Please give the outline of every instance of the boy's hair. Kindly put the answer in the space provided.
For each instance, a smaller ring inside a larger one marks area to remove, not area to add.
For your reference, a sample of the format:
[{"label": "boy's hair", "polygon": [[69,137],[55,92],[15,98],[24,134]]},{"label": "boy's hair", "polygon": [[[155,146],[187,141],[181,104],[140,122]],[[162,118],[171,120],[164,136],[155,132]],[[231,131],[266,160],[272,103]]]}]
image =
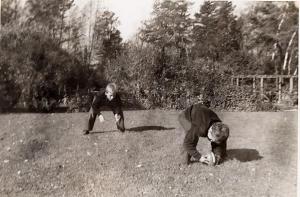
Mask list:
[{"label": "boy's hair", "polygon": [[220,142],[226,141],[229,136],[229,127],[225,124],[221,122],[215,122],[217,123],[213,123],[211,127],[212,127],[212,134],[215,139],[215,141],[218,143],[222,143]]},{"label": "boy's hair", "polygon": [[116,93],[117,91],[117,85],[114,83],[109,83],[106,87],[106,91],[108,88],[112,90],[113,93]]}]

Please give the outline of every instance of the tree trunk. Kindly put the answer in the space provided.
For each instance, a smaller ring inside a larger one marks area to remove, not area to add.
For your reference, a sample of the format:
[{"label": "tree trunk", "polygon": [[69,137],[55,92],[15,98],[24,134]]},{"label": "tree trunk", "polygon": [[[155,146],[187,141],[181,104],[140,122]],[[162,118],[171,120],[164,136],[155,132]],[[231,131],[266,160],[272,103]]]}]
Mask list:
[{"label": "tree trunk", "polygon": [[[70,46],[71,36],[71,28],[67,28],[69,29],[68,32],[68,36],[69,38],[67,42],[67,49],[70,50]],[[70,23],[72,22],[69,22],[69,27],[72,25]],[[72,52],[73,52],[73,51],[72,50]]]},{"label": "tree trunk", "polygon": [[[1,16],[1,12],[0,13],[0,33],[1,31],[2,23]],[[2,10],[1,5],[1,0],[0,1],[0,11]]]},{"label": "tree trunk", "polygon": [[87,56],[87,63],[89,64],[91,63],[91,59],[93,48],[93,38],[94,34],[92,32],[92,27],[94,27],[93,23],[92,25],[92,21],[93,5],[93,1],[91,0],[90,3],[90,8],[89,13],[90,11],[89,22],[88,39]]},{"label": "tree trunk", "polygon": [[[285,19],[286,14],[284,13],[282,16],[282,17],[277,29],[276,36],[277,37],[281,29],[281,27]],[[272,54],[272,62],[275,58],[275,56],[278,46],[278,41],[276,41],[276,43],[272,46],[274,46],[273,49],[274,47],[274,52]]]},{"label": "tree trunk", "polygon": [[297,73],[297,68],[296,68],[293,74],[294,75],[298,74]]},{"label": "tree trunk", "polygon": [[61,41],[62,41],[63,30],[64,26],[64,18],[65,12],[64,8],[65,10],[65,5],[63,1],[62,6],[63,6],[61,16],[61,21],[60,32],[59,41],[62,45]]},{"label": "tree trunk", "polygon": [[286,51],[283,65],[282,70],[285,70],[286,68],[288,58],[289,54],[289,51],[292,45],[294,37],[296,36],[296,31],[295,31],[292,36],[290,40],[287,48]]},{"label": "tree trunk", "polygon": [[288,64],[288,75],[292,74],[291,73],[291,63],[293,58],[294,50],[295,52],[294,47],[291,52]]}]

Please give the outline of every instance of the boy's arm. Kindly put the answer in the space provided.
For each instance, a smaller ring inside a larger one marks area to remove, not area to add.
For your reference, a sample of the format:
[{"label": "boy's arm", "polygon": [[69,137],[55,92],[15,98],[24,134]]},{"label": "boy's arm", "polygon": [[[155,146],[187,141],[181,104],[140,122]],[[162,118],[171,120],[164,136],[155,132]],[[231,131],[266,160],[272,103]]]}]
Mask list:
[{"label": "boy's arm", "polygon": [[99,105],[98,107],[100,100],[99,102],[99,98],[95,95],[92,102],[89,112],[89,117],[86,124],[84,131],[89,131],[93,129],[96,117],[99,112]]},{"label": "boy's arm", "polygon": [[92,110],[94,111],[98,111],[99,113],[99,109],[101,104],[101,100],[100,95],[95,95],[92,102],[91,107]]},{"label": "boy's arm", "polygon": [[93,98],[92,104],[91,105],[91,109],[92,109],[98,112],[99,115],[100,112],[100,107],[101,107],[105,105],[106,105],[106,103],[104,99],[104,97],[105,91],[103,90],[101,90],[95,94]]},{"label": "boy's arm", "polygon": [[115,97],[115,100],[112,106],[111,105],[113,113],[116,114],[120,115],[120,117],[123,113],[122,112],[122,102],[120,97],[118,93],[117,93]]},{"label": "boy's arm", "polygon": [[186,134],[185,138],[184,139],[184,147],[187,152],[194,160],[199,161],[201,157],[201,154],[197,151],[196,147],[199,140],[199,137],[195,134],[194,134],[193,130],[189,130]]},{"label": "boy's arm", "polygon": [[225,141],[219,144],[217,144],[213,142],[211,144],[213,154],[214,153],[216,161],[216,165],[220,164],[224,159],[225,159],[226,155],[227,142]]},{"label": "boy's arm", "polygon": [[104,119],[101,113],[100,108],[104,104],[103,101],[103,96],[102,98],[101,94],[96,94],[98,95],[95,95],[91,104],[90,110],[90,114],[93,119],[95,119],[97,115],[101,115],[99,116],[100,118],[100,122],[103,122],[104,120]]}]

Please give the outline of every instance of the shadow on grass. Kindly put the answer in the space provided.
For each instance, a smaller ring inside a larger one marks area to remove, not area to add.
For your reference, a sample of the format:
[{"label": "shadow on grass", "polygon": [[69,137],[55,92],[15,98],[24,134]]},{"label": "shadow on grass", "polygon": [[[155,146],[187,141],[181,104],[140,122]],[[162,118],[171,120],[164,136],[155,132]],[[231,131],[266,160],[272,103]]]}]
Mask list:
[{"label": "shadow on grass", "polygon": [[127,131],[137,132],[141,132],[151,130],[171,130],[176,129],[172,127],[168,128],[161,126],[141,126],[139,127],[135,127],[127,129]]},{"label": "shadow on grass", "polygon": [[[172,127],[168,128],[161,126],[142,126],[138,127],[135,127],[127,129],[126,129],[125,133],[126,131],[133,132],[141,132],[151,130],[172,130],[176,128]],[[117,130],[111,130],[101,131],[97,130],[95,131],[91,131],[90,134],[98,134],[105,133],[118,132],[122,133],[121,131]]]},{"label": "shadow on grass", "polygon": [[228,150],[227,151],[227,159],[225,160],[230,160],[235,159],[242,162],[248,162],[262,159],[263,158],[256,149],[230,149]]},{"label": "shadow on grass", "polygon": [[101,131],[97,130],[95,131],[90,131],[89,135],[91,135],[105,133],[119,132],[122,133],[121,131],[117,130],[111,130]]}]

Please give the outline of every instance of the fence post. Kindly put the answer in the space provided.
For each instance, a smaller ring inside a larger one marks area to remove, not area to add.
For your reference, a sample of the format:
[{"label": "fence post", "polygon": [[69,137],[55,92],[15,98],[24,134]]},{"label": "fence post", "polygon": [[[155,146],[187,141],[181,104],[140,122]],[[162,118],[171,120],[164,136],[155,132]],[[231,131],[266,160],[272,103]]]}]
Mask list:
[{"label": "fence post", "polygon": [[291,75],[290,80],[289,93],[292,94],[293,90],[293,77]]},{"label": "fence post", "polygon": [[239,78],[237,76],[236,81],[236,85],[239,86]]},{"label": "fence post", "polygon": [[264,87],[264,79],[262,76],[260,79],[260,90],[261,98],[263,98],[263,97],[264,89],[263,91]]},{"label": "fence post", "polygon": [[66,85],[64,85],[64,95],[68,94],[67,93]]},{"label": "fence post", "polygon": [[231,76],[231,85],[233,85],[234,81],[233,83],[234,79],[233,76],[232,78]]},{"label": "fence post", "polygon": [[254,95],[256,91],[256,79],[257,78],[253,77],[253,91]]},{"label": "fence post", "polygon": [[279,77],[278,91],[278,103],[282,102],[281,101],[282,89],[282,79],[283,78]]}]

